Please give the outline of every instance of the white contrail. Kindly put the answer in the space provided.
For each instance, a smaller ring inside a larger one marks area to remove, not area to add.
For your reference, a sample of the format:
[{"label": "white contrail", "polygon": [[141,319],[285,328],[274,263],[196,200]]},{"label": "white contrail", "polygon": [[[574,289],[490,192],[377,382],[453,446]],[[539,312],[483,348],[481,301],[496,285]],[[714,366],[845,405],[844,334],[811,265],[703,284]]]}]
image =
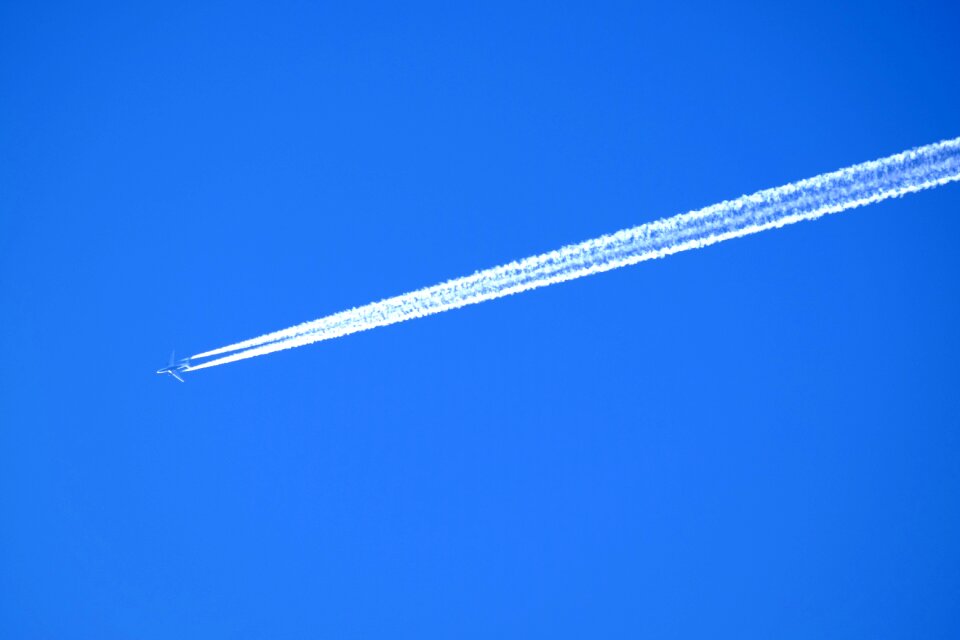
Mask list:
[{"label": "white contrail", "polygon": [[955,138],[818,176],[635,227],[486,270],[467,276],[356,308],[196,355],[186,363],[185,371],[207,368],[421,317],[693,249],[846,210],[960,180],[960,138]]}]

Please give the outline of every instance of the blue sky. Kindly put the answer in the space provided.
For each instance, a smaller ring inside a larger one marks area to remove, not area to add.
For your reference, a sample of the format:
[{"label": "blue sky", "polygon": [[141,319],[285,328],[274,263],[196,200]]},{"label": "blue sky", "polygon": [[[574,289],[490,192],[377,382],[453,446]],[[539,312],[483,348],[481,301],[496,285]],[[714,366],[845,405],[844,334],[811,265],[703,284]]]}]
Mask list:
[{"label": "blue sky", "polygon": [[586,637],[957,637],[960,588],[960,450],[958,376],[960,189],[956,185],[544,290],[195,374],[183,386],[153,374],[173,348],[187,355],[572,242],[959,134],[957,9],[949,2],[791,5],[485,4],[475,7],[417,4],[46,4],[6,1],[0,11],[0,635],[13,638]]}]

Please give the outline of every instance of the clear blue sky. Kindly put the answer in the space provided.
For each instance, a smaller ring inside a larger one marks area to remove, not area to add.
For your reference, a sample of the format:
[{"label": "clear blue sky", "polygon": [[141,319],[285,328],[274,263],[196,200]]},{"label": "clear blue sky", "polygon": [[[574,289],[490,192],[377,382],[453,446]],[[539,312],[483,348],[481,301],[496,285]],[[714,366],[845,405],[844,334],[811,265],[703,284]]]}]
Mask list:
[{"label": "clear blue sky", "polygon": [[541,251],[960,133],[960,11],[953,2],[798,3],[780,7],[694,3],[408,5],[401,3],[38,3],[9,0],[0,11],[0,637],[53,638],[958,637],[960,633],[960,392],[959,185],[520,296],[194,374],[183,384],[153,375],[173,348],[187,355]]}]

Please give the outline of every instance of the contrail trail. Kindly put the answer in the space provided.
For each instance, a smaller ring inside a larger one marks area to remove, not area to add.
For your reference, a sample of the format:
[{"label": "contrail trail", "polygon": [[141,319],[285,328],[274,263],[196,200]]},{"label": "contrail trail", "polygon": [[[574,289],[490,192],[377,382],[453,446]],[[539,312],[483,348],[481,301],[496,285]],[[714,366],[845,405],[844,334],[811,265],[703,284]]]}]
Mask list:
[{"label": "contrail trail", "polygon": [[846,210],[960,180],[960,138],[955,138],[842,169],[635,227],[478,272],[440,284],[323,317],[319,319],[192,356],[183,367],[184,372],[208,368],[421,317],[650,260]]}]

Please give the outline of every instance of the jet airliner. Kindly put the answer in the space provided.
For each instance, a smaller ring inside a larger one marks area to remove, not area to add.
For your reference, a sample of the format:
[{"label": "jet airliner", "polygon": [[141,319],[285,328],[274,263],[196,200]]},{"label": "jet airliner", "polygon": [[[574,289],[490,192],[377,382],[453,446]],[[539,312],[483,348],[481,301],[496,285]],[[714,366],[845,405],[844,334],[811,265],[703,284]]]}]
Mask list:
[{"label": "jet airliner", "polygon": [[177,380],[181,382],[185,382],[179,373],[183,372],[186,367],[186,360],[175,361],[175,352],[171,352],[168,366],[160,369],[155,372],[158,374],[169,374]]}]

